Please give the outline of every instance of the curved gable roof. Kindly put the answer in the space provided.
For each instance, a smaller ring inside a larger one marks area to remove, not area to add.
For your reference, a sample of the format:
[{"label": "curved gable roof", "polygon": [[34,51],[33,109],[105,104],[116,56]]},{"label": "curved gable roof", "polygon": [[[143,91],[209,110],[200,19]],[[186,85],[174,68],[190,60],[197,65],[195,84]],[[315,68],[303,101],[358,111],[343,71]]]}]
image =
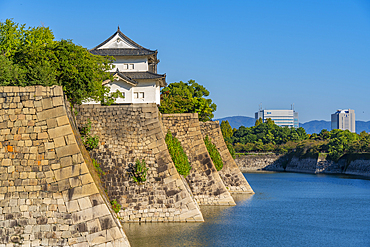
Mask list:
[{"label": "curved gable roof", "polygon": [[[129,38],[120,31],[119,26],[117,30],[112,36],[111,36],[106,40],[97,46],[90,50],[91,53],[95,55],[102,55],[117,56],[121,55],[132,56],[139,56],[155,54],[158,52],[155,49],[154,51],[143,47],[138,44]],[[128,48],[104,48],[104,46],[114,39],[113,38],[117,36],[117,35],[121,38],[123,42],[127,44]]]}]

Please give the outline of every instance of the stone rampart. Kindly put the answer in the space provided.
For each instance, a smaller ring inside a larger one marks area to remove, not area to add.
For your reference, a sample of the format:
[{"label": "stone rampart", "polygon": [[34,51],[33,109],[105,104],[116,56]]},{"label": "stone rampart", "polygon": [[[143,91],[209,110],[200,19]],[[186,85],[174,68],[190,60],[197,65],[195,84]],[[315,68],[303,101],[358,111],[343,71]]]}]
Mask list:
[{"label": "stone rampart", "polygon": [[270,166],[270,167],[282,157],[281,155],[269,154],[256,154],[254,155],[241,155],[236,157],[235,161],[241,172],[254,172],[263,171],[266,167]]},{"label": "stone rampart", "polygon": [[295,172],[314,173],[337,174],[343,174],[365,176],[370,177],[370,159],[365,155],[358,154],[356,157],[349,157],[345,156],[337,162],[326,159],[326,154],[319,153],[318,158],[300,158],[293,156],[285,155],[287,156],[270,154],[264,155],[249,155],[241,156],[235,160],[240,169],[244,172],[252,172],[265,170],[266,171],[284,171]]},{"label": "stone rampart", "polygon": [[89,158],[83,155],[84,149],[78,134],[70,123],[69,117],[66,109],[62,88],[58,86],[50,87],[0,87],[0,237],[0,246],[123,246],[130,246],[128,241],[116,216],[112,211],[106,196],[102,194],[91,166]]},{"label": "stone rampart", "polygon": [[254,193],[252,189],[247,181],[239,169],[231,155],[225,143],[221,130],[220,126],[218,121],[210,121],[206,122],[200,122],[201,130],[203,136],[203,140],[207,135],[216,147],[221,156],[223,163],[223,168],[218,172],[225,185],[229,192],[246,193]]},{"label": "stone rampart", "polygon": [[[77,108],[77,121],[80,126],[84,125],[90,120],[92,124],[91,134],[99,136],[100,140],[99,148],[90,151],[91,156],[99,163],[101,168],[104,173],[100,179],[111,200],[115,199],[123,206],[119,214],[123,222],[185,222],[204,221],[198,205],[177,172],[166,146],[164,132],[160,123],[158,109],[155,104],[134,104],[130,105],[102,106],[98,105],[82,105]],[[145,160],[148,169],[146,181],[139,184],[133,181],[132,174],[136,160]]]},{"label": "stone rampart", "polygon": [[170,130],[175,137],[180,141],[182,146],[188,157],[192,167],[189,174],[186,178],[196,201],[201,205],[235,205],[234,201],[223,182],[214,165],[209,155],[203,140],[198,115],[189,113],[190,114],[162,114],[162,122],[166,131]]}]

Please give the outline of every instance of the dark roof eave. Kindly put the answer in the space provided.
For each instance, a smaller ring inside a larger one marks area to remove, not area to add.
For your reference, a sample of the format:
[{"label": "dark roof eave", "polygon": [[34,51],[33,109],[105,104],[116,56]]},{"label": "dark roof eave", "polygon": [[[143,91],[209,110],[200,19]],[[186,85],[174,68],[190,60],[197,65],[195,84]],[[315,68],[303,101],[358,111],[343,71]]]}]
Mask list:
[{"label": "dark roof eave", "polygon": [[104,49],[90,50],[89,52],[94,55],[107,56],[146,56],[155,55],[157,51],[153,51],[155,52],[139,49],[120,49],[116,48],[114,49]]}]

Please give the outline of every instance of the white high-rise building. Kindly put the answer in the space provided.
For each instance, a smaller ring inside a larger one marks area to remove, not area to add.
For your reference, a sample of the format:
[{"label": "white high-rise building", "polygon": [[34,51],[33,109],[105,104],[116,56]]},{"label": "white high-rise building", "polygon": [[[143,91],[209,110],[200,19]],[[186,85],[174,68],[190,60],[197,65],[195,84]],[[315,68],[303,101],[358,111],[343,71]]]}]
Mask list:
[{"label": "white high-rise building", "polygon": [[331,114],[331,129],[350,130],[348,131],[354,132],[356,131],[355,126],[355,114],[354,110],[348,109],[344,109],[346,110],[338,110],[333,114]]},{"label": "white high-rise building", "polygon": [[261,110],[255,113],[255,120],[257,120],[261,118],[263,122],[266,122],[269,118],[274,121],[276,125],[283,127],[288,126],[286,127],[291,127],[298,128],[299,126],[299,122],[298,113],[293,110]]}]

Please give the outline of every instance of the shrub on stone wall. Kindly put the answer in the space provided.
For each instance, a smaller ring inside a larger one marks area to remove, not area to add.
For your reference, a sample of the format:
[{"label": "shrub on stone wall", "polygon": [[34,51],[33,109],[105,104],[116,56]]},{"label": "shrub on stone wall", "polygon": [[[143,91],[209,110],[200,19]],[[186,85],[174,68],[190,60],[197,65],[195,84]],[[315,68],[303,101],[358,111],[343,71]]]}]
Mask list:
[{"label": "shrub on stone wall", "polygon": [[135,163],[135,165],[132,169],[132,176],[133,180],[137,183],[145,182],[147,179],[147,172],[149,168],[146,167],[146,163],[144,159],[140,162],[140,161],[138,158]]},{"label": "shrub on stone wall", "polygon": [[97,160],[93,159],[92,158],[92,162],[95,169],[100,179],[102,175],[106,175],[106,173],[102,171],[102,170],[99,163],[95,161]]},{"label": "shrub on stone wall", "polygon": [[186,177],[189,173],[192,167],[191,166],[188,160],[188,158],[185,152],[182,147],[180,142],[177,138],[173,136],[170,130],[168,130],[165,139],[167,146],[169,152],[177,170],[179,174],[180,174]]},{"label": "shrub on stone wall", "polygon": [[121,207],[121,205],[115,200],[117,199],[115,199],[111,201],[112,208],[116,214],[117,213],[120,211]]},{"label": "shrub on stone wall", "polygon": [[204,137],[204,142],[206,146],[208,152],[217,170],[218,171],[222,170],[223,164],[221,156],[216,147],[211,141],[208,136],[207,134],[205,138]]},{"label": "shrub on stone wall", "polygon": [[89,151],[99,146],[99,138],[97,135],[93,136],[91,134],[91,122],[89,118],[88,121],[84,126],[80,127],[79,126],[79,130],[83,143],[87,150],[89,150]]}]

